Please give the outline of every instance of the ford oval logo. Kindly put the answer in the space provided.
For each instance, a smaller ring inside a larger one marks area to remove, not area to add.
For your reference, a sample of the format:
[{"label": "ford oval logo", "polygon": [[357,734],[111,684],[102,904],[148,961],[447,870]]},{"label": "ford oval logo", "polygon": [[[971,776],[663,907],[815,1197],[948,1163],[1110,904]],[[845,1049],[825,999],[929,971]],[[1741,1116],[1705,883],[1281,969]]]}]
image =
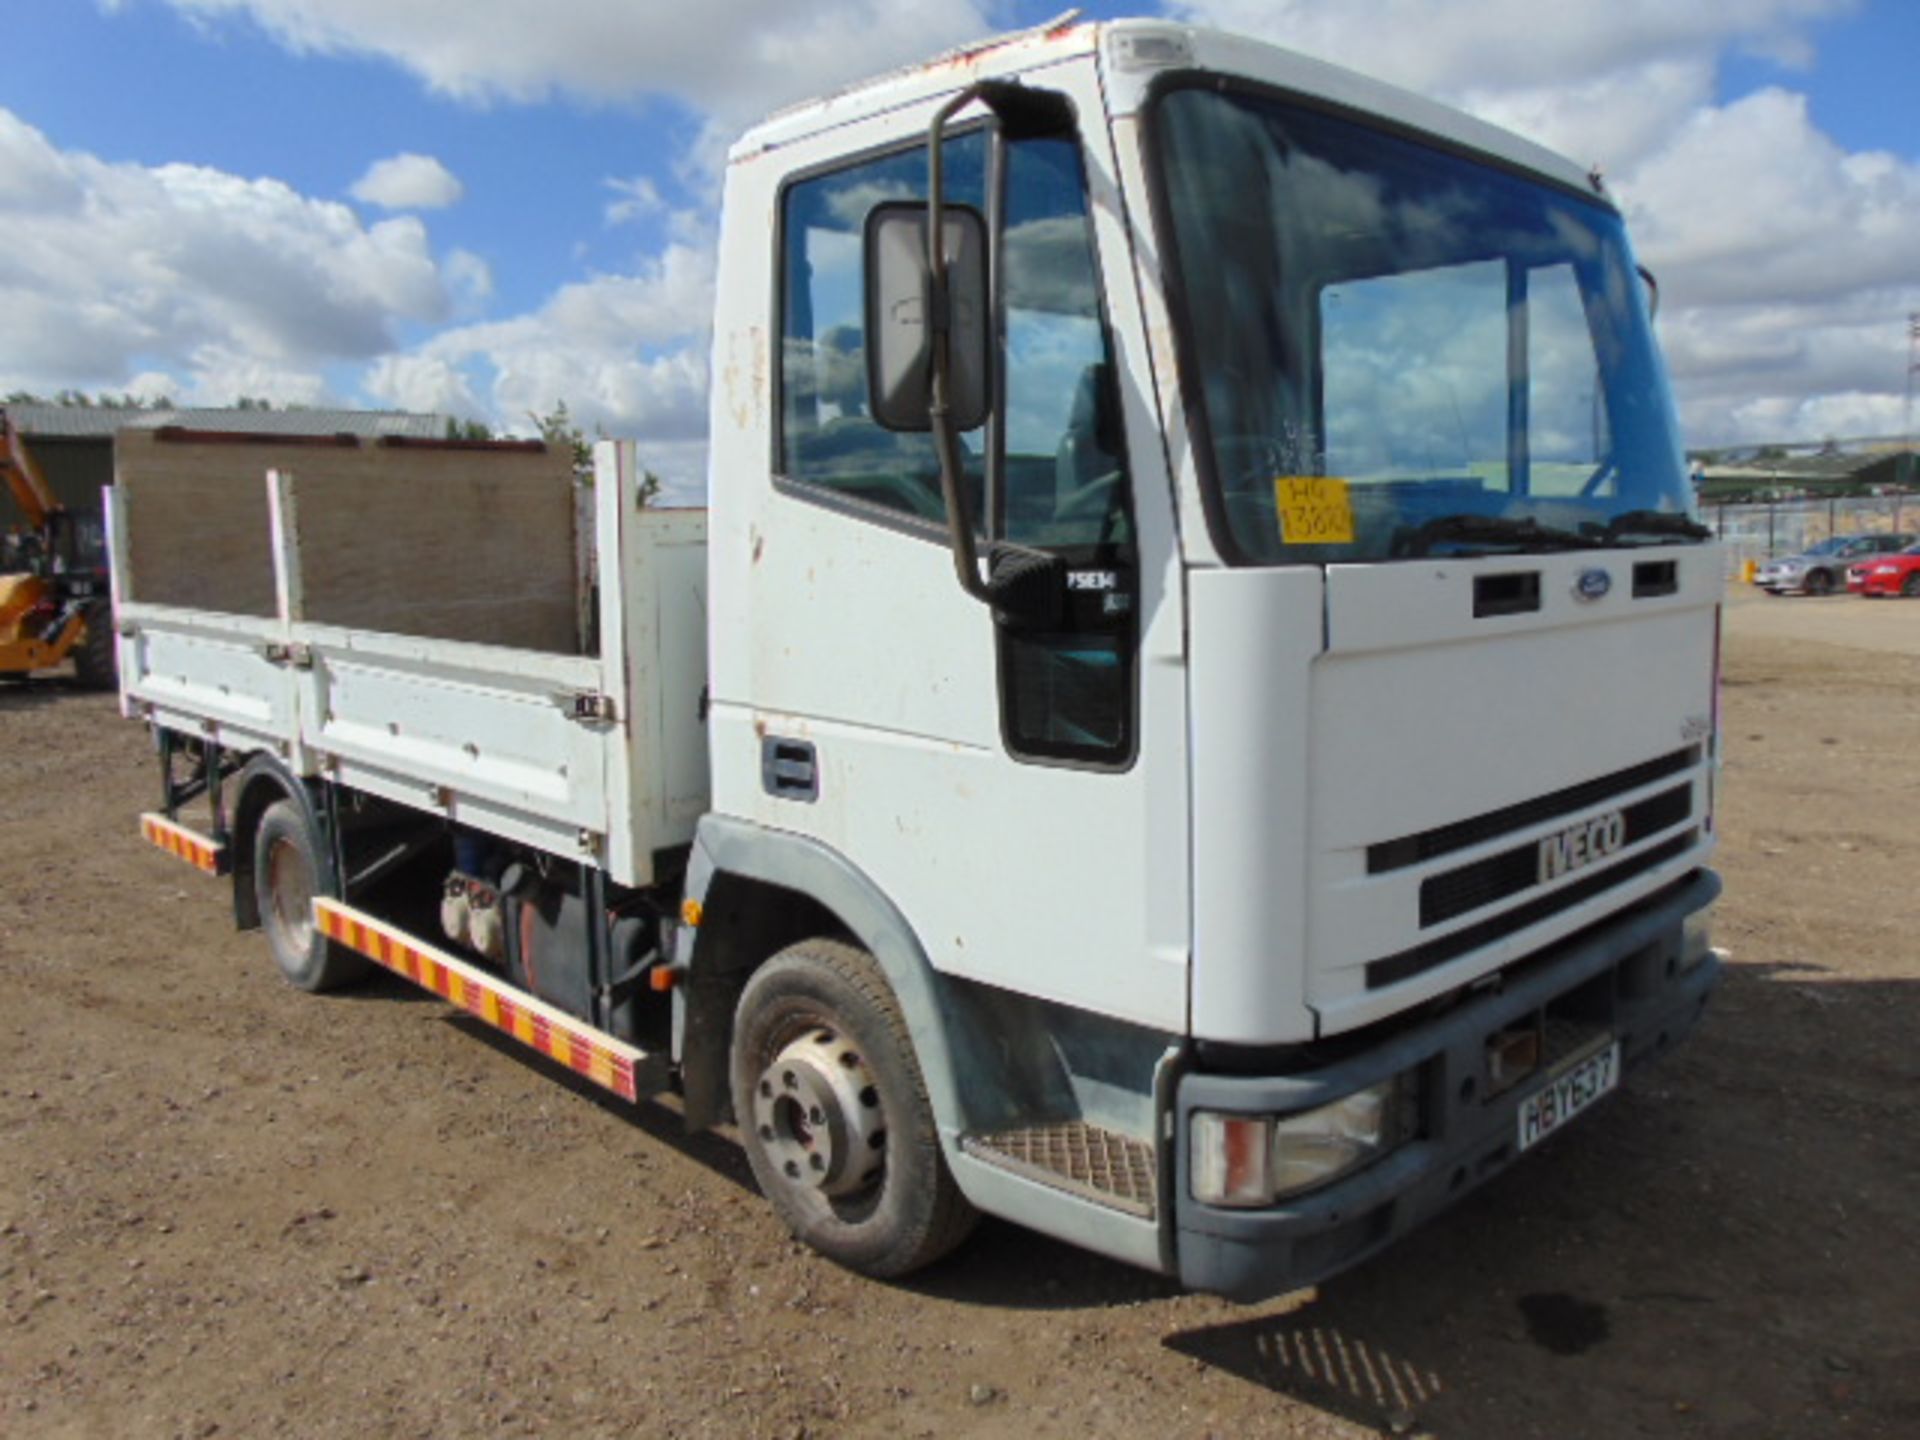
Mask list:
[{"label": "ford oval logo", "polygon": [[1610,592],[1612,582],[1610,573],[1606,569],[1590,568],[1580,572],[1574,587],[1575,598],[1583,602],[1598,601]]}]

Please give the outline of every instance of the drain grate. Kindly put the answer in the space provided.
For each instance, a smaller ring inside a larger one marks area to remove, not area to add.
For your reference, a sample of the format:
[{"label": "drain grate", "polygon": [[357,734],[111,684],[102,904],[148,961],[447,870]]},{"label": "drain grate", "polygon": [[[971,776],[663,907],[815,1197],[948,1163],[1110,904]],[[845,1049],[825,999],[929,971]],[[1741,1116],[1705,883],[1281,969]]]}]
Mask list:
[{"label": "drain grate", "polygon": [[1036,1181],[1145,1218],[1152,1218],[1156,1210],[1157,1176],[1153,1149],[1149,1143],[1081,1122],[1063,1122],[964,1138],[963,1151],[975,1158]]}]

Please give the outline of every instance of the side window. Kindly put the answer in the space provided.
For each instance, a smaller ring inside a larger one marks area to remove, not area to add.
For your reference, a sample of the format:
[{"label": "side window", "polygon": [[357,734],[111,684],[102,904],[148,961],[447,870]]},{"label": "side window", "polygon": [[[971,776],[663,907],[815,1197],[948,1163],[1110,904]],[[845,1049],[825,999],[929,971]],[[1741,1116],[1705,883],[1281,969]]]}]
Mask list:
[{"label": "side window", "polygon": [[1571,263],[1530,269],[1527,280],[1528,388],[1528,441],[1531,457],[1531,490],[1538,495],[1567,496],[1614,492],[1606,475],[1610,443],[1604,395],[1595,358],[1595,349],[1577,278]]},{"label": "side window", "polygon": [[[923,198],[928,187],[925,148],[916,148],[792,183],[782,200],[781,470],[788,478],[922,519],[944,519],[938,464],[930,436],[887,431],[868,412],[862,266],[862,231],[871,208],[884,201]],[[953,201],[985,208],[986,135],[979,130],[948,141],[945,157],[945,192]],[[963,464],[978,497],[983,487],[985,440],[981,429],[961,436]]]},{"label": "side window", "polygon": [[1132,753],[1134,728],[1135,566],[1130,499],[1115,378],[1101,304],[1079,147],[1067,139],[1035,139],[1008,146],[1004,177],[1001,294],[1003,317],[1003,439],[999,533],[1010,542],[1064,554],[1071,576],[1065,614],[1058,628],[1041,632],[1003,628],[1000,636],[1003,733],[1010,752],[1031,759],[1109,765],[1124,765]]},{"label": "side window", "polygon": [[1007,161],[1003,269],[1005,435],[1002,530],[1005,539],[1035,547],[1069,550],[1129,542],[1129,510],[1115,387],[1090,240],[1078,146],[1067,140],[1034,140],[1012,146]]}]

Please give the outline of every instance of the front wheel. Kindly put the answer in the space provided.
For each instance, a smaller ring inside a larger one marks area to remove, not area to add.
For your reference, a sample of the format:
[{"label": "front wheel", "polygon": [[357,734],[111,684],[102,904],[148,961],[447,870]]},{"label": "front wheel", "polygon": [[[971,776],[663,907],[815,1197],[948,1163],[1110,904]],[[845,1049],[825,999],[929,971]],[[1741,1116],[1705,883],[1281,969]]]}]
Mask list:
[{"label": "front wheel", "polygon": [[1920,571],[1914,571],[1905,576],[1901,585],[1901,593],[1904,598],[1920,598]]},{"label": "front wheel", "polygon": [[313,922],[312,905],[319,883],[318,843],[300,807],[291,799],[281,799],[266,809],[261,818],[254,845],[254,884],[258,911],[271,954],[286,979],[298,988],[314,993],[339,988],[364,978],[371,966],[365,958],[326,937]]},{"label": "front wheel", "polygon": [[734,1106],[746,1152],[758,1184],[792,1234],[837,1263],[877,1279],[901,1277],[937,1260],[965,1240],[977,1217],[949,1173],[903,1015],[873,957],[843,942],[814,939],[789,947],[753,973],[736,1010],[731,1066]]},{"label": "front wheel", "polygon": [[1805,593],[1811,596],[1824,596],[1830,594],[1833,588],[1833,578],[1829,571],[1817,569],[1808,573],[1804,581]]}]

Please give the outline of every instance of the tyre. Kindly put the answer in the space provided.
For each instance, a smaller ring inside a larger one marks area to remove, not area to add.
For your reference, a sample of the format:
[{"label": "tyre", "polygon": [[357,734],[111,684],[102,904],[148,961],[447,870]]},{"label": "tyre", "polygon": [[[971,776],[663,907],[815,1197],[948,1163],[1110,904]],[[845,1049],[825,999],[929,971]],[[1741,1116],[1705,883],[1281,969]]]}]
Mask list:
[{"label": "tyre", "polygon": [[1901,596],[1908,598],[1920,598],[1920,571],[1912,571],[1905,576],[1901,585]]},{"label": "tyre", "polygon": [[371,962],[324,936],[313,922],[312,900],[319,891],[318,847],[301,808],[292,799],[283,799],[270,806],[261,817],[254,846],[254,886],[261,926],[274,960],[287,980],[304,991],[319,992],[340,988],[365,978]]},{"label": "tyre", "polygon": [[904,1017],[876,961],[863,951],[836,941],[814,939],[789,947],[752,974],[737,1005],[731,1063],[734,1106],[747,1155],[759,1186],[792,1234],[833,1261],[875,1279],[902,1277],[941,1258],[964,1240],[978,1218],[948,1171]]},{"label": "tyre", "polygon": [[1808,572],[1804,581],[1804,592],[1811,596],[1824,596],[1830,594],[1833,588],[1833,576],[1828,570],[1816,569]]},{"label": "tyre", "polygon": [[89,608],[85,615],[85,634],[72,652],[77,683],[83,688],[95,690],[114,688],[117,682],[117,669],[113,627],[110,608],[98,605]]}]

